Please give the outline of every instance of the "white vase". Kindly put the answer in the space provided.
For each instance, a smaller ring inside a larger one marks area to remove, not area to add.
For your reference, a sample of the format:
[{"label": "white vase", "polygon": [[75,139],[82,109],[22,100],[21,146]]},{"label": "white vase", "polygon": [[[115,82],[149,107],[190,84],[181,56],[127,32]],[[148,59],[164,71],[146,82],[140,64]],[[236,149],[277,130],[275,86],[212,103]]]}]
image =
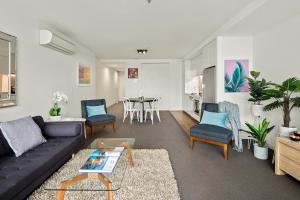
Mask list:
[{"label": "white vase", "polygon": [[251,109],[253,116],[258,117],[264,116],[263,115],[264,112],[263,111],[264,105],[252,104],[251,107]]},{"label": "white vase", "polygon": [[282,136],[287,137],[291,134],[289,133],[294,133],[292,132],[297,131],[297,128],[295,127],[283,127],[282,125],[280,126],[279,127],[279,135]]},{"label": "white vase", "polygon": [[254,156],[259,159],[266,160],[268,159],[268,148],[266,147],[259,147],[257,143],[255,143],[254,146]]},{"label": "white vase", "polygon": [[49,117],[51,121],[59,121],[63,118],[60,116],[51,116]]}]

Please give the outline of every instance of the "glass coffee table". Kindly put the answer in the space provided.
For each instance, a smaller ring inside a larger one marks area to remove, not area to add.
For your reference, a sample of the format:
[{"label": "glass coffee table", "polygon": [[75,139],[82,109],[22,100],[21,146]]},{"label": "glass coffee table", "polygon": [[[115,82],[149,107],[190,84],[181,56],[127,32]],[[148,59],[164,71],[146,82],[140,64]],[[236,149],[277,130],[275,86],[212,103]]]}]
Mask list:
[{"label": "glass coffee table", "polygon": [[[122,184],[125,173],[127,170],[127,166],[133,167],[134,163],[131,150],[135,142],[135,138],[97,138],[89,145],[84,149],[77,153],[73,159],[68,163],[67,163],[65,168],[61,169],[56,173],[55,177],[55,181],[51,181],[47,182],[45,186],[45,190],[53,190],[58,192],[57,197],[58,200],[63,200],[66,192],[79,191],[98,191],[107,192],[108,200],[113,200],[113,191],[116,191],[120,189]],[[116,165],[112,173],[107,174],[101,173],[79,173],[80,167],[85,163],[89,156],[95,149],[99,149],[102,151],[110,151],[116,147],[124,147],[124,150],[120,156]]]}]

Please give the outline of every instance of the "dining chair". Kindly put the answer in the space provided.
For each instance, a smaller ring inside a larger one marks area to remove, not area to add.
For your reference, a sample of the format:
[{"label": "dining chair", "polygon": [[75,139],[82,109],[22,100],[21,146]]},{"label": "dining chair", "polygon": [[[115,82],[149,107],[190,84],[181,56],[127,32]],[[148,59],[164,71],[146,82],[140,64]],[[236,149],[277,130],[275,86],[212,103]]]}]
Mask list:
[{"label": "dining chair", "polygon": [[156,102],[156,98],[151,102],[149,102],[144,105],[144,122],[148,121],[147,120],[147,116],[149,112],[150,116],[150,118],[152,122],[153,125],[153,122],[154,114],[153,114],[155,110],[154,109]]},{"label": "dining chair", "polygon": [[144,104],[146,105],[145,107],[145,111],[144,116],[145,114],[144,118],[146,123],[148,113],[150,114],[150,118],[152,122],[153,125],[154,121],[154,113],[155,111],[158,118],[159,122],[161,122],[160,118],[159,109],[159,99],[161,98],[155,98],[153,101],[148,104]]},{"label": "dining chair", "polygon": [[133,107],[133,102],[132,102],[127,98],[123,98],[122,100],[124,111],[123,118],[123,122],[124,124],[126,117],[127,119],[127,117],[129,113],[130,120],[130,124],[132,124],[133,118],[135,113],[139,122],[140,114],[140,109],[135,107]]},{"label": "dining chair", "polygon": [[160,115],[159,102],[161,99],[161,97],[157,97],[159,98],[156,98],[155,107],[155,111],[158,118],[159,122],[161,122]]}]

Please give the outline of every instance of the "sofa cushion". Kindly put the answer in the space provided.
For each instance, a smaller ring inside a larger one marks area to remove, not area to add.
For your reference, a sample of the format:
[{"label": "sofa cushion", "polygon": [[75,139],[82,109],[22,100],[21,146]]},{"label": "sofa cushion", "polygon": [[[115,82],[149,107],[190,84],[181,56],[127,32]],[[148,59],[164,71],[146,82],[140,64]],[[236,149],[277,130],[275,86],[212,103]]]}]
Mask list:
[{"label": "sofa cushion", "polygon": [[44,132],[44,128],[45,124],[44,119],[40,116],[35,116],[31,118],[33,119],[33,121],[38,125],[42,132],[43,133]]},{"label": "sofa cushion", "polygon": [[190,130],[190,135],[194,137],[198,137],[204,139],[215,141],[216,141],[227,144],[231,141],[233,134],[231,130],[229,129],[218,126],[206,124],[200,124],[193,126]]},{"label": "sofa cushion", "polygon": [[43,136],[41,130],[37,124],[35,123],[31,117],[24,117],[26,118],[21,118],[16,120],[0,123],[0,127],[3,134],[9,145],[13,150],[16,156],[18,157],[27,151],[45,142],[46,142],[46,140]]},{"label": "sofa cushion", "polygon": [[106,115],[100,115],[89,117],[88,117],[86,122],[88,126],[99,125],[106,124],[115,122],[116,121],[116,117],[114,115],[110,115],[108,114]]},{"label": "sofa cushion", "polygon": [[[13,155],[14,153],[13,151],[7,142],[0,128],[0,159],[2,156],[9,155]],[[40,127],[40,128],[43,133],[44,122],[43,118],[40,116],[34,116],[36,117],[32,117],[32,118],[36,124]]]},{"label": "sofa cushion", "polygon": [[58,162],[66,156],[70,156],[74,150],[74,146],[78,146],[82,141],[82,140],[78,138],[83,136],[79,136],[75,137],[67,137],[51,138],[47,140],[47,142],[25,153],[21,157],[7,156],[0,158],[0,199],[14,199],[14,195],[17,195],[25,189],[30,186],[32,182],[38,180],[45,173],[52,169],[56,164]]},{"label": "sofa cushion", "polygon": [[75,123],[77,122],[54,122],[52,123],[46,123],[45,127],[44,128],[44,134],[48,137],[73,137],[79,135],[81,132],[82,127],[81,122]]},{"label": "sofa cushion", "polygon": [[0,131],[0,159],[2,156],[9,155],[13,155],[13,152],[6,140],[2,133],[1,128]]}]

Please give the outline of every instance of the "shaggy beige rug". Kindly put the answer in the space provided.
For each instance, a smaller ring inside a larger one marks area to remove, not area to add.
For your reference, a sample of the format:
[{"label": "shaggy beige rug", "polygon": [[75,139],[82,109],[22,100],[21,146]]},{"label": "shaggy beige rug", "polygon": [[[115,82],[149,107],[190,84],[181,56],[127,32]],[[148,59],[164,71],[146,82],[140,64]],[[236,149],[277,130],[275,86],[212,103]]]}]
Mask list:
[{"label": "shaggy beige rug", "polygon": [[[113,200],[179,200],[180,196],[178,190],[177,182],[176,182],[167,151],[163,149],[156,149],[152,150],[144,149],[139,150],[133,150],[133,157],[135,165],[133,168],[128,166],[121,186],[119,190],[113,192]],[[69,161],[54,174],[39,188],[29,197],[29,200],[56,200],[57,196],[57,191],[45,190],[45,188],[57,187],[57,186],[60,181],[68,179],[76,174],[78,169],[86,159],[90,152],[90,150],[82,150],[77,153],[75,157]],[[71,192],[65,192],[65,200],[83,200],[81,199],[90,200],[103,200],[107,199],[107,192],[91,191],[82,192],[78,191],[73,191]],[[102,184],[95,180],[87,180],[79,184],[83,184],[75,187],[79,188],[81,187],[90,188],[100,188]],[[113,180],[114,180],[114,177],[109,177]],[[92,186],[90,184],[98,184]],[[124,162],[121,159],[120,162]],[[122,173],[121,169],[120,173]]]}]

